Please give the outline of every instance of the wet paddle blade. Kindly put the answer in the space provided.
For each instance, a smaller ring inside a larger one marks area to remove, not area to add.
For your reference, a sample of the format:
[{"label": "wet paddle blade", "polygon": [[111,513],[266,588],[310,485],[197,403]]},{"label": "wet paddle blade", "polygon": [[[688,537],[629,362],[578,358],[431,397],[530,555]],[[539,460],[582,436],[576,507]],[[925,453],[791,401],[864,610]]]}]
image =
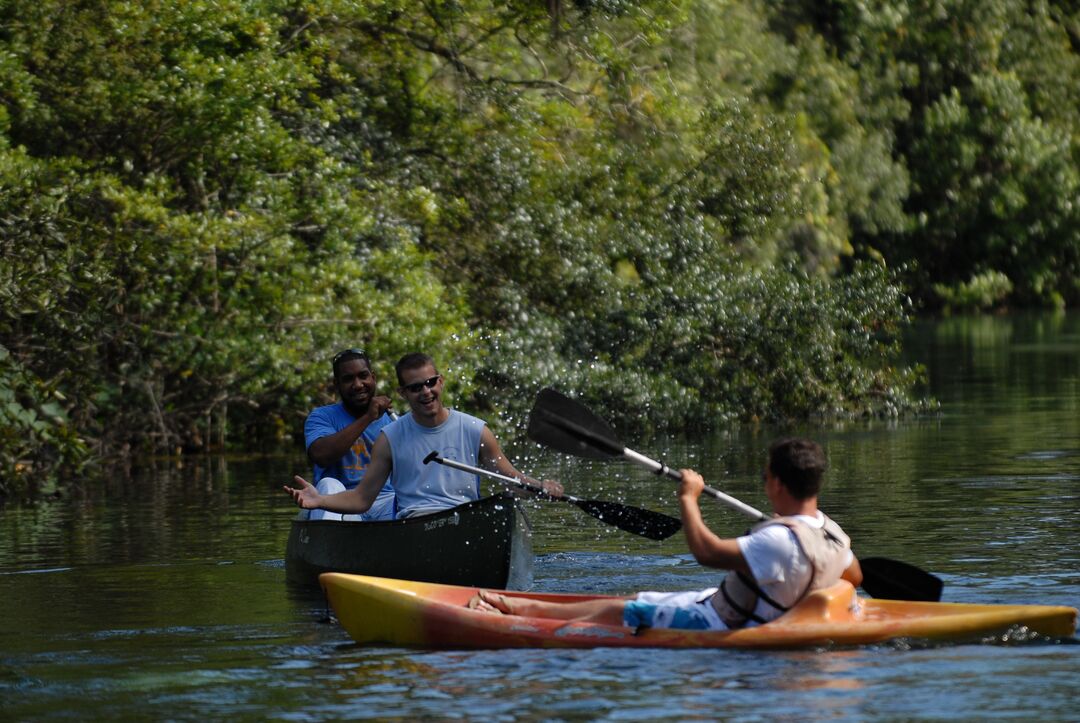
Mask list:
[{"label": "wet paddle blade", "polygon": [[630,533],[655,540],[663,540],[673,535],[681,529],[681,521],[673,517],[648,510],[607,501],[589,500],[573,500],[571,503],[601,521]]},{"label": "wet paddle blade", "polygon": [[608,424],[581,404],[550,388],[545,388],[538,393],[534,406],[530,413],[527,435],[535,441],[565,453],[585,458],[606,459],[623,454],[623,447]]},{"label": "wet paddle blade", "polygon": [[859,560],[863,575],[862,589],[871,596],[876,598],[911,601],[939,602],[944,584],[941,579],[915,566],[899,561],[886,558],[872,557]]},{"label": "wet paddle blade", "polygon": [[424,465],[433,462],[478,475],[488,476],[519,488],[528,490],[536,494],[538,499],[569,503],[574,505],[603,522],[620,528],[631,533],[657,540],[665,539],[675,533],[681,526],[680,520],[656,512],[612,502],[588,500],[582,500],[566,495],[551,495],[543,492],[543,488],[499,473],[441,457],[437,451],[432,451],[423,460]]}]

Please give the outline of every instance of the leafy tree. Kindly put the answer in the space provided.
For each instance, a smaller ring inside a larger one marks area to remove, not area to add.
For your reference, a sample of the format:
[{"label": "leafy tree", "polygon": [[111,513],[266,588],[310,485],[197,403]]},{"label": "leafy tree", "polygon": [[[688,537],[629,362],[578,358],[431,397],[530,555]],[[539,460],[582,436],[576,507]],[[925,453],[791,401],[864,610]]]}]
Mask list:
[{"label": "leafy tree", "polygon": [[912,189],[904,204],[910,222],[876,237],[865,234],[856,243],[881,251],[890,262],[906,265],[915,272],[907,278],[919,298],[930,307],[967,296],[962,287],[979,278],[1007,277],[1009,291],[997,301],[1058,306],[1077,302],[1080,244],[1077,169],[1080,152],[1078,142],[1080,57],[1075,33],[1077,12],[1069,3],[953,0],[925,0],[913,3],[835,1],[827,3],[784,2],[776,14],[778,27],[794,40],[807,27],[820,36],[836,56],[860,75],[861,97],[876,99],[870,107],[889,108],[889,98],[901,100],[911,111],[882,115],[893,157],[906,163]]},{"label": "leafy tree", "polygon": [[333,103],[310,95],[320,85],[313,69],[323,67],[323,50],[293,42],[299,29],[273,8],[243,4],[10,3],[3,23],[9,48],[18,48],[24,64],[19,85],[3,93],[8,122],[0,186],[0,218],[17,233],[5,235],[0,337],[29,384],[64,390],[68,419],[65,431],[91,442],[101,456],[124,450],[204,448],[233,439],[269,440],[290,434],[313,387],[326,376],[326,359],[333,349],[364,339],[378,359],[417,345],[451,350],[468,339],[460,302],[430,276],[436,260],[418,248],[406,229],[377,246],[363,240],[375,223],[372,193],[354,184],[355,170],[304,136],[336,115]]},{"label": "leafy tree", "polygon": [[[539,385],[554,384],[625,413],[628,423],[686,429],[733,419],[841,414],[893,414],[918,407],[908,395],[914,372],[895,368],[896,330],[910,311],[890,270],[852,260],[889,239],[906,240],[910,220],[900,213],[909,178],[896,144],[923,137],[907,128],[910,79],[879,47],[839,40],[854,15],[828,34],[779,22],[771,6],[755,2],[596,1],[569,4],[312,0],[166,2],[11,0],[0,4],[0,219],[6,232],[0,240],[0,403],[6,402],[0,462],[23,475],[76,467],[87,459],[237,446],[249,450],[297,436],[303,414],[325,390],[328,355],[362,342],[389,378],[392,359],[417,347],[435,355],[452,376],[454,402],[516,426]],[[1058,131],[1040,135],[1033,119],[1023,154],[1054,147]],[[850,62],[856,52],[889,70],[877,84]],[[1053,169],[1049,161],[1022,178],[1035,192]],[[899,26],[875,23],[868,36],[885,37]],[[998,86],[987,80],[984,105],[993,109]]]}]

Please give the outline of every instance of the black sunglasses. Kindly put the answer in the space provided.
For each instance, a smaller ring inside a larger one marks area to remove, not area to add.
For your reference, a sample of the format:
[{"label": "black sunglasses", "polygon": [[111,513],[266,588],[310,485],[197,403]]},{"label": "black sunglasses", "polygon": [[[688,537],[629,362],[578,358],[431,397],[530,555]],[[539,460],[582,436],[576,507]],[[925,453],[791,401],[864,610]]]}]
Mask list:
[{"label": "black sunglasses", "polygon": [[403,385],[401,388],[411,393],[418,393],[424,388],[433,388],[441,378],[441,375],[436,375],[422,381]]},{"label": "black sunglasses", "polygon": [[350,348],[341,351],[334,355],[332,359],[332,367],[337,368],[338,362],[347,357],[351,357],[360,358],[366,361],[370,361],[366,353],[363,349],[355,348]]}]

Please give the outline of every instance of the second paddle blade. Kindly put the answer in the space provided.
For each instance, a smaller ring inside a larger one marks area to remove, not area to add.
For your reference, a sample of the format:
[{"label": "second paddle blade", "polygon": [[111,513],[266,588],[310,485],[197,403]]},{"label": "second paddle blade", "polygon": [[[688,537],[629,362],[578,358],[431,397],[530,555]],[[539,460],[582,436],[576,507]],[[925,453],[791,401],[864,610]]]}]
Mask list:
[{"label": "second paddle blade", "polygon": [[627,532],[654,540],[663,540],[673,535],[681,529],[681,523],[679,519],[645,509],[600,500],[575,500],[574,504],[594,517]]},{"label": "second paddle blade", "polygon": [[877,598],[912,601],[939,602],[944,584],[941,579],[913,565],[888,558],[872,557],[860,560],[863,576],[862,589],[873,597]]},{"label": "second paddle blade", "polygon": [[606,459],[622,454],[622,447],[610,426],[583,405],[550,388],[545,388],[538,393],[534,406],[530,413],[527,435],[535,441],[565,453],[581,457],[597,459]]}]

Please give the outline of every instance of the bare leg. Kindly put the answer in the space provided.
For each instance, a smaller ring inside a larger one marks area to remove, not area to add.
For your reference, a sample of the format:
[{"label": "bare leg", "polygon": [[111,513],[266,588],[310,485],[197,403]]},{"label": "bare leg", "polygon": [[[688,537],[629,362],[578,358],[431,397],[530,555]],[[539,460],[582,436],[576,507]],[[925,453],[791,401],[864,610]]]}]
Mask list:
[{"label": "bare leg", "polygon": [[519,598],[507,597],[501,594],[481,590],[469,606],[510,615],[590,622],[612,625],[622,625],[623,612],[627,599],[620,598],[591,600],[567,603],[541,601]]}]

